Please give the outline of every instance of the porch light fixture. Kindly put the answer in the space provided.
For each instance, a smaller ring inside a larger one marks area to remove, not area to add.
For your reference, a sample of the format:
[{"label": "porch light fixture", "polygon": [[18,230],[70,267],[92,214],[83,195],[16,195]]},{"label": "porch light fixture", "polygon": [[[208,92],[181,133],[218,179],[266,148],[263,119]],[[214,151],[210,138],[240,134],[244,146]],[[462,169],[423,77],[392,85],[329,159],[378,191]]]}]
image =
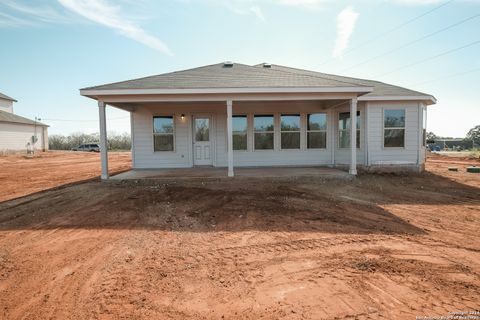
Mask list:
[{"label": "porch light fixture", "polygon": [[181,114],[181,119],[184,120],[185,118],[185,114]]}]

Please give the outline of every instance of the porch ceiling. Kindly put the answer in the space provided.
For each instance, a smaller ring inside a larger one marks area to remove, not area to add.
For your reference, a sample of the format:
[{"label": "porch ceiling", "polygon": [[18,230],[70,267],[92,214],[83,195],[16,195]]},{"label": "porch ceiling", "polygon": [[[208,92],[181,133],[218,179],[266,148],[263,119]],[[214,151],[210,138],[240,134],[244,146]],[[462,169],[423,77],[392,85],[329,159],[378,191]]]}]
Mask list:
[{"label": "porch ceiling", "polygon": [[[233,101],[233,109],[236,111],[246,108],[256,106],[268,107],[287,106],[293,108],[308,105],[320,110],[326,110],[340,106],[348,105],[351,99],[336,99],[330,100],[303,100],[281,101]],[[174,106],[181,110],[182,108],[193,107],[203,107],[225,109],[226,102],[222,101],[209,101],[187,102],[180,102],[129,102],[125,103],[121,102],[109,103],[108,104],[114,107],[127,111],[133,111],[138,108],[159,109],[163,107],[169,107]]]}]

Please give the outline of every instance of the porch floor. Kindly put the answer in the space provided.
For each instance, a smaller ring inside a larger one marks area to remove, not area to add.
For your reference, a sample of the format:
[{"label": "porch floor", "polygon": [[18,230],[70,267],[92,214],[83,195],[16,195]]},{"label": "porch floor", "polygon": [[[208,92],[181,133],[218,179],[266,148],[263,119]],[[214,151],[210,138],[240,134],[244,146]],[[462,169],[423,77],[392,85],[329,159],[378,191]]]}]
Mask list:
[{"label": "porch floor", "polygon": [[[330,178],[349,179],[352,177],[349,173],[335,168],[323,167],[257,167],[253,168],[234,168],[235,177],[249,177],[270,178],[281,177],[285,178],[290,177],[303,177],[301,176]],[[207,167],[196,167],[194,168],[156,169],[136,169],[121,173],[110,177],[111,180],[124,180],[147,179],[178,178],[220,178],[227,177],[227,168]]]}]

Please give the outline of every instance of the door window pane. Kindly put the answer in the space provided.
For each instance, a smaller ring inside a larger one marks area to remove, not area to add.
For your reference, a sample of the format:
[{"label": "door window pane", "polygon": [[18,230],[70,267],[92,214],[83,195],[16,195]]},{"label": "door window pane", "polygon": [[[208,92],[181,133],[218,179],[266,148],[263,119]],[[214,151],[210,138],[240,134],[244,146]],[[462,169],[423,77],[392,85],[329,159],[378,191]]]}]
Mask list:
[{"label": "door window pane", "polygon": [[195,141],[200,142],[205,141],[209,141],[209,118],[196,118],[195,121]]}]

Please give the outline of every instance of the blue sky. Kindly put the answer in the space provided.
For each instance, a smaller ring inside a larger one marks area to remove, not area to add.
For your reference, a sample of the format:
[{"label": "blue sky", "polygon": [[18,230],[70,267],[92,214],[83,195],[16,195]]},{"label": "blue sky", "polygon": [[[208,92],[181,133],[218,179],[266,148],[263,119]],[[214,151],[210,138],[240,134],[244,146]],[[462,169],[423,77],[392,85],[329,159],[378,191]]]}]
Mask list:
[{"label": "blue sky", "polygon": [[[464,136],[468,129],[480,123],[480,104],[477,96],[480,89],[480,0],[358,0],[354,1],[314,0],[116,0],[74,0],[28,1],[0,0],[0,38],[2,42],[0,53],[0,91],[19,100],[14,106],[15,113],[31,118],[38,116],[51,126],[50,133],[98,132],[98,113],[95,101],[80,96],[78,88],[151,75],[230,60],[247,64],[266,62],[355,77],[379,80],[435,95],[439,103],[429,109],[428,130],[444,136]],[[129,132],[128,114],[110,107],[108,113],[108,131]]]}]

